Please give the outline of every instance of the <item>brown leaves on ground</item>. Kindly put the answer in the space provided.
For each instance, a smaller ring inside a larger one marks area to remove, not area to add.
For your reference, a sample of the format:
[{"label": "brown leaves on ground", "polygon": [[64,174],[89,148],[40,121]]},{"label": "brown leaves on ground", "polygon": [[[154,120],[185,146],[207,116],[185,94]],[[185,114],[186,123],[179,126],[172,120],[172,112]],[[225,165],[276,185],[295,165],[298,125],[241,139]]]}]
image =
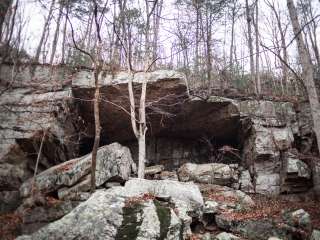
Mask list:
[{"label": "brown leaves on ground", "polygon": [[17,231],[19,231],[19,227],[22,222],[22,221],[21,217],[17,214],[14,214],[10,213],[11,214],[6,214],[0,215],[0,233],[1,239],[6,240],[11,240],[15,239],[16,235],[17,235]]},{"label": "brown leaves on ground", "polygon": [[46,202],[47,206],[54,206],[58,204],[59,203],[61,203],[61,200],[55,198],[50,196],[46,196]]},{"label": "brown leaves on ground", "polygon": [[71,168],[75,163],[75,161],[69,161],[71,162],[66,162],[66,163],[62,165],[57,168],[58,171],[67,171],[71,169]]},{"label": "brown leaves on ground", "polygon": [[207,197],[208,200],[212,200],[220,203],[229,203],[229,204],[233,203],[237,203],[238,201],[238,199],[236,197],[228,196],[227,197],[223,195],[218,192],[209,192],[207,196]]},{"label": "brown leaves on ground", "polygon": [[125,203],[125,207],[130,207],[135,205],[138,204],[145,202],[149,200],[154,200],[156,196],[151,193],[146,193],[142,195],[137,197],[131,197],[127,199],[126,199]]},{"label": "brown leaves on ground", "polygon": [[303,209],[309,213],[314,227],[316,228],[320,228],[320,201],[288,201],[283,199],[277,198],[269,198],[262,196],[254,196],[253,199],[256,205],[250,209],[245,210],[241,211],[236,211],[229,213],[225,213],[227,217],[237,220],[247,220],[262,219],[266,218],[270,219],[279,220],[280,222],[283,211],[294,211],[299,209]]}]

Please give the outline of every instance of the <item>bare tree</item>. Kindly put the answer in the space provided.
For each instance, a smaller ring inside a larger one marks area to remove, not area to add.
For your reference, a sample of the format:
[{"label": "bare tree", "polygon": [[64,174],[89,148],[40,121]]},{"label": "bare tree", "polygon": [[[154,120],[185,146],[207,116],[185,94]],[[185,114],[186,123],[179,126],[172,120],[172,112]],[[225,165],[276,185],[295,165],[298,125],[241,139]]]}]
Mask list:
[{"label": "bare tree", "polygon": [[250,63],[251,83],[254,87],[256,94],[257,92],[257,91],[255,79],[254,72],[255,74],[254,58],[253,43],[251,26],[252,24],[252,15],[248,0],[246,0],[246,12],[247,30],[248,43],[250,58]]},{"label": "bare tree", "polygon": [[314,75],[313,66],[308,54],[308,51],[305,44],[301,33],[301,29],[296,8],[292,0],[287,0],[287,5],[289,12],[290,17],[297,44],[300,62],[302,66],[302,75],[305,87],[307,91],[312,115],[314,127],[314,131],[316,136],[319,150],[320,146],[320,105],[319,98],[314,80]]},{"label": "bare tree", "polygon": [[37,48],[36,53],[34,60],[35,62],[39,62],[39,60],[42,48],[43,48],[43,44],[44,44],[48,29],[52,18],[55,2],[55,0],[52,0],[47,17],[46,17],[44,26],[42,32],[40,40]]},{"label": "bare tree", "polygon": [[255,7],[255,19],[254,23],[255,33],[256,53],[256,57],[255,76],[256,92],[259,96],[261,93],[261,88],[260,69],[260,52],[259,47],[260,43],[259,38],[259,13],[258,15],[259,9],[258,0],[256,0]]},{"label": "bare tree", "polygon": [[59,6],[60,4],[58,17],[56,23],[56,28],[52,45],[51,54],[49,62],[52,66],[54,58],[56,52],[57,46],[60,30],[60,26],[63,12],[63,8],[64,6],[62,2],[61,3],[60,1]]},{"label": "bare tree", "polygon": [[96,185],[96,176],[95,178],[97,153],[100,142],[101,125],[100,122],[100,93],[99,78],[102,71],[103,66],[102,49],[103,44],[101,34],[101,27],[99,19],[101,19],[104,13],[106,5],[102,11],[101,16],[99,16],[98,11],[98,4],[96,0],[94,0],[93,3],[94,19],[96,31],[97,41],[97,47],[94,55],[80,48],[77,44],[75,40],[73,27],[70,20],[69,20],[72,32],[72,37],[73,43],[75,48],[84,54],[90,57],[94,68],[93,72],[94,80],[94,86],[95,90],[93,102],[94,112],[95,134],[93,147],[92,150],[92,156],[91,177],[91,192],[94,192]]}]

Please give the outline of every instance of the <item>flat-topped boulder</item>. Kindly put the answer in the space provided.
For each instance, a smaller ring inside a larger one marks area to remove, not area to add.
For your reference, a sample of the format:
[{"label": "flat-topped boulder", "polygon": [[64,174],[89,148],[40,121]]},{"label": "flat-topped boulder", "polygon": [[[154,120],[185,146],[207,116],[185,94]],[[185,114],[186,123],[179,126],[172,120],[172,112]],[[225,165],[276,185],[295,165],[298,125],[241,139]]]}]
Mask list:
[{"label": "flat-topped boulder", "polygon": [[192,219],[188,214],[193,211],[201,210],[203,203],[202,197],[199,190],[195,185],[186,183],[179,183],[175,181],[151,181],[139,179],[133,179],[128,181],[124,187],[114,187],[108,190],[97,190],[87,201],[82,203],[68,214],[59,220],[49,224],[31,235],[18,237],[18,239],[31,239],[35,240],[46,239],[101,239],[105,240],[122,239],[186,239],[191,232],[190,226]]}]

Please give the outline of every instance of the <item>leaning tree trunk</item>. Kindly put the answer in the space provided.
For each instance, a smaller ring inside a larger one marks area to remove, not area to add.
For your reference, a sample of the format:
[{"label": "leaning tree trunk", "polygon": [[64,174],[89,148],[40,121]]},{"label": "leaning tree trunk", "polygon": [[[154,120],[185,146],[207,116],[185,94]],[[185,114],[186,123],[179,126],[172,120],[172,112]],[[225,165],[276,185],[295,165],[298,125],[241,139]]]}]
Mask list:
[{"label": "leaning tree trunk", "polygon": [[308,52],[301,33],[301,29],[298,17],[297,11],[294,5],[293,0],[287,0],[287,5],[294,33],[296,37],[296,41],[297,43],[299,56],[302,67],[302,75],[304,84],[307,90],[312,116],[314,127],[314,133],[315,131],[318,146],[318,150],[320,146],[320,104],[315,84],[314,79],[313,65],[309,57]]}]

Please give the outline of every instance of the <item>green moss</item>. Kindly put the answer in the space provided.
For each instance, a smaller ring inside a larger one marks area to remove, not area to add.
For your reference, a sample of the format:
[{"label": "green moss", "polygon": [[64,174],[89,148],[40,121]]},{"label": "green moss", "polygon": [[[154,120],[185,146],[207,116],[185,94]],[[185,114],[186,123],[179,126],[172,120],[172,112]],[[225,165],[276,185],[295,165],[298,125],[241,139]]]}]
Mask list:
[{"label": "green moss", "polygon": [[158,240],[162,240],[166,239],[169,229],[171,222],[171,211],[169,207],[167,206],[165,206],[160,202],[156,200],[154,200],[154,205],[155,203],[157,215],[160,222],[160,235],[158,239]]},{"label": "green moss", "polygon": [[135,204],[133,205],[128,207],[124,207],[123,210],[123,219],[122,224],[118,230],[115,240],[132,240],[137,238],[139,232],[139,228],[142,223],[142,219],[140,216],[139,220],[137,216],[138,214],[142,215],[142,206],[139,204]]}]

